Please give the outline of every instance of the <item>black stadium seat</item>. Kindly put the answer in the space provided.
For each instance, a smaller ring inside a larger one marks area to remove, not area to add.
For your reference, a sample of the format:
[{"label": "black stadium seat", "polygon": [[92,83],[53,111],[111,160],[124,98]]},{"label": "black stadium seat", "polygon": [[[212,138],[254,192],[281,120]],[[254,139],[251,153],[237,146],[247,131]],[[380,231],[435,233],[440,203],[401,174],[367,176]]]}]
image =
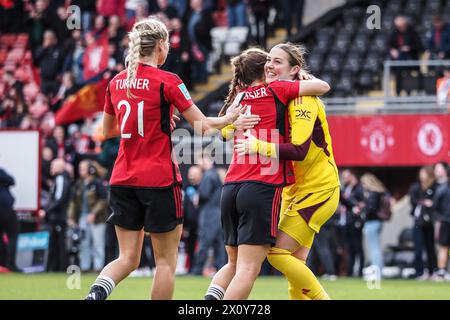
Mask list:
[{"label": "black stadium seat", "polygon": [[344,64],[343,71],[346,72],[346,71],[350,72],[354,74],[358,73],[361,69],[361,63],[362,61],[361,56],[357,55],[359,54],[357,53],[351,52],[353,53],[350,53],[346,60],[346,61]]},{"label": "black stadium seat", "polygon": [[436,75],[432,74],[428,74],[428,75],[423,76],[422,81],[422,85],[425,92],[427,94],[431,95],[436,94],[437,87],[436,84],[438,78]]},{"label": "black stadium seat", "polygon": [[341,64],[341,60],[342,60],[340,55],[336,53],[331,53],[328,58],[324,66],[325,70],[329,70],[333,72],[334,73],[338,73],[340,70],[342,66]]},{"label": "black stadium seat", "polygon": [[366,71],[364,72],[362,72],[358,79],[358,83],[357,84],[359,88],[365,90],[372,89],[374,85],[373,77],[371,73]]}]

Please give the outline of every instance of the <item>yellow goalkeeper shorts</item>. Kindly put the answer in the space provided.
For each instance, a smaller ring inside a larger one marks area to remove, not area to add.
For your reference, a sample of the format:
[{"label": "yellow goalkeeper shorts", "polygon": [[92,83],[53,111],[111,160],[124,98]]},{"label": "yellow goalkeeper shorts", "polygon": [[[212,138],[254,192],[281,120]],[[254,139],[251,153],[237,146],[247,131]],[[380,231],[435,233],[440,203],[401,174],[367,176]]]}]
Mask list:
[{"label": "yellow goalkeeper shorts", "polygon": [[338,206],[340,191],[339,187],[337,187],[313,193],[300,194],[288,203],[283,203],[279,224],[279,229],[293,238],[301,245],[311,249],[315,234],[319,232],[321,227],[335,212]]}]

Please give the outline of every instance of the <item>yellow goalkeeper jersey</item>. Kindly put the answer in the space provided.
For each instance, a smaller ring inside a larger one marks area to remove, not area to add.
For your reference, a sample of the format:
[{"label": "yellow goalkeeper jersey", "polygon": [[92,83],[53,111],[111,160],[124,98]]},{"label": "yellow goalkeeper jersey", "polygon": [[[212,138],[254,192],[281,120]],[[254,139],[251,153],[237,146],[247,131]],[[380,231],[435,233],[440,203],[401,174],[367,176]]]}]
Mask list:
[{"label": "yellow goalkeeper jersey", "polygon": [[289,103],[289,111],[290,133],[291,143],[298,146],[303,145],[307,146],[309,143],[309,148],[303,160],[299,161],[293,161],[295,178],[295,183],[291,185],[287,186],[283,189],[283,201],[287,201],[291,200],[300,194],[308,194],[336,187],[340,185],[338,171],[333,154],[331,138],[329,131],[324,105],[320,99],[314,96],[300,96]]}]

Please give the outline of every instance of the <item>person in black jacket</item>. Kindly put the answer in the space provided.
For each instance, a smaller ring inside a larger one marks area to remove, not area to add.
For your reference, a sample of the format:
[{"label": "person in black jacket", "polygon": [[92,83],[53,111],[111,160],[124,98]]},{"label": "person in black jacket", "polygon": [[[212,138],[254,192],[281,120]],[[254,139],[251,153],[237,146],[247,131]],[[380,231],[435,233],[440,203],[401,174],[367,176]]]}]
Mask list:
[{"label": "person in black jacket", "polygon": [[194,266],[195,250],[198,234],[197,230],[198,228],[198,221],[200,208],[199,205],[199,197],[198,188],[202,179],[203,173],[201,167],[197,165],[193,165],[188,170],[188,176],[189,184],[184,193],[184,206],[183,241],[184,241],[189,263],[189,268],[188,272],[191,273]]},{"label": "person in black jacket", "polygon": [[[432,276],[437,268],[437,258],[434,237],[434,222],[432,218],[432,209],[424,205],[424,203],[427,199],[432,200],[435,194],[436,189],[433,168],[429,166],[420,169],[419,174],[419,181],[413,184],[409,190],[410,200],[412,207],[411,214],[414,219],[414,247],[415,255],[414,264],[416,272],[415,277],[428,276]],[[423,252],[424,247],[426,251],[427,261],[428,275],[424,275]]]},{"label": "person in black jacket", "polygon": [[343,188],[341,192],[340,201],[344,208],[344,209],[339,220],[339,226],[343,234],[344,244],[348,255],[347,272],[347,276],[353,276],[356,263],[358,262],[357,267],[358,265],[357,275],[361,277],[364,264],[364,254],[362,242],[362,235],[363,221],[360,216],[360,207],[364,200],[364,193],[361,185],[355,173],[347,169],[342,172]]},{"label": "person in black jacket", "polygon": [[[389,40],[390,52],[390,58],[393,60],[417,60],[423,48],[420,37],[416,31],[409,23],[405,16],[397,16],[394,21],[395,29],[390,36]],[[394,69],[396,80],[396,92],[399,96],[403,88],[409,95],[411,89],[403,87],[402,79],[407,72],[414,70],[414,68],[408,67],[395,67]]]},{"label": "person in black jacket", "polygon": [[47,207],[41,211],[41,216],[45,216],[45,221],[48,227],[50,234],[50,241],[49,254],[47,266],[47,271],[66,271],[67,263],[66,236],[67,222],[67,211],[70,199],[71,192],[70,185],[70,178],[68,174],[65,170],[66,163],[63,159],[57,158],[51,162],[51,174],[53,177],[53,183],[50,190],[50,200]]},{"label": "person in black jacket", "polygon": [[[15,200],[9,189],[9,188],[15,184],[14,178],[7,173],[4,169],[0,168],[0,253],[4,252],[4,257],[0,261],[0,265],[3,265],[12,271],[19,271],[15,264],[15,258],[17,238],[19,230],[19,224],[15,213],[13,207]],[[3,235],[5,233],[8,239],[8,244],[3,244]],[[3,256],[0,254],[0,259]]]},{"label": "person in black jacket", "polygon": [[58,47],[57,40],[55,33],[51,30],[47,30],[44,34],[44,38],[43,43],[41,47],[37,49],[34,59],[34,62],[36,66],[40,67],[41,85],[41,90],[45,95],[53,97],[55,96],[58,90],[59,84],[57,80],[61,70],[62,64],[62,57],[60,48]]},{"label": "person in black jacket", "polygon": [[438,242],[439,246],[438,251],[438,267],[439,269],[436,273],[435,279],[439,281],[444,280],[450,280],[450,274],[448,271],[449,249],[450,245],[450,188],[448,176],[448,164],[445,162],[439,162],[434,166],[434,170],[437,186],[435,195],[432,201],[427,201],[424,205],[431,207],[435,214],[436,219],[438,222]]},{"label": "person in black jacket", "polygon": [[213,247],[214,253],[214,266],[217,271],[226,263],[226,255],[223,234],[221,224],[221,213],[220,202],[223,184],[213,164],[212,159],[204,155],[199,158],[199,164],[204,171],[203,176],[198,189],[199,195],[200,212],[198,226],[199,244],[199,248],[195,256],[194,263],[193,274],[201,275],[207,259],[209,249]]},{"label": "person in black jacket", "polygon": [[370,173],[365,173],[361,178],[361,183],[364,190],[364,206],[361,213],[362,216],[365,221],[363,229],[363,233],[366,240],[370,263],[378,268],[381,274],[384,264],[381,243],[382,220],[380,218],[378,214],[382,206],[382,197],[387,191],[386,187],[383,184],[376,176]]}]

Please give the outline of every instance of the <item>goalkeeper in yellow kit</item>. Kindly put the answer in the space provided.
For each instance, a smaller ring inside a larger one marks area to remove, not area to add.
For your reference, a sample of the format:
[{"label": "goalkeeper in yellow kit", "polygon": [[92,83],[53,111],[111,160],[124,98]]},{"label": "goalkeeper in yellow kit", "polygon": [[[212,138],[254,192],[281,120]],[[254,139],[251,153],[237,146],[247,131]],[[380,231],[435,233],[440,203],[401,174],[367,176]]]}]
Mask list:
[{"label": "goalkeeper in yellow kit", "polygon": [[[303,96],[291,101],[289,105],[289,115],[291,142],[278,145],[259,140],[250,135],[245,139],[238,139],[235,147],[239,155],[257,153],[267,156],[293,160],[296,183],[283,188],[281,213],[276,245],[269,250],[268,259],[271,264],[287,277],[289,284],[289,298],[297,300],[318,299],[329,299],[328,295],[322,287],[315,276],[305,263],[316,233],[320,231],[321,226],[333,215],[337,208],[339,200],[339,180],[338,171],[334,160],[330,136],[323,103],[317,97]],[[270,52],[266,67],[266,81],[270,82],[279,79],[295,79],[304,65],[302,48],[291,44],[282,44],[274,47]]]}]

